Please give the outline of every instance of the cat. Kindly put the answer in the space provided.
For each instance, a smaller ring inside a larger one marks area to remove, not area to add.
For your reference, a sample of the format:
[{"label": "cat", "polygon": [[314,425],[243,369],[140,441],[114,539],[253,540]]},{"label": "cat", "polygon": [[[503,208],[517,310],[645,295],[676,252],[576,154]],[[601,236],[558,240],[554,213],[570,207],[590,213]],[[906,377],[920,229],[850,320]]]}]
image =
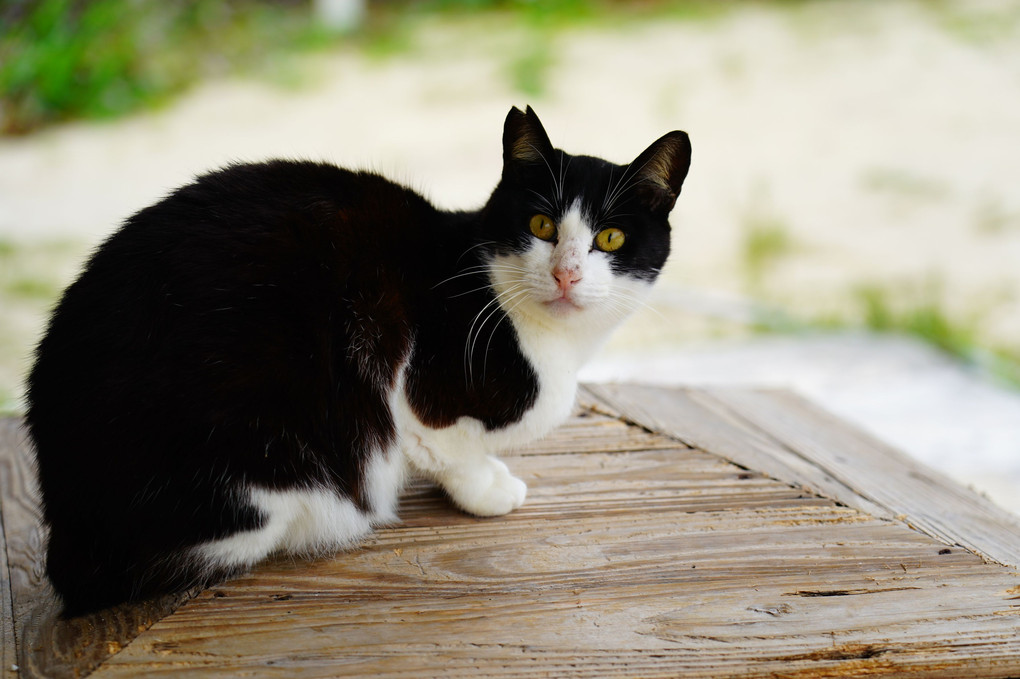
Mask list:
[{"label": "cat", "polygon": [[399,493],[411,473],[431,479],[465,512],[483,517],[507,514],[524,503],[526,487],[495,454],[540,438],[567,418],[575,402],[578,369],[647,293],[671,250],[669,217],[689,168],[691,148],[686,132],[667,133],[626,166],[554,149],[536,113],[512,108],[504,121],[502,177],[484,207],[474,212],[441,212],[417,193],[375,174],[305,160],[236,164],[203,176],[132,216],[98,248],[55,307],[27,380],[27,429],[34,443],[48,540],[47,571],[69,617],[124,602],[211,584],[244,571],[272,553],[323,554],[351,547],[375,527],[395,521]]}]

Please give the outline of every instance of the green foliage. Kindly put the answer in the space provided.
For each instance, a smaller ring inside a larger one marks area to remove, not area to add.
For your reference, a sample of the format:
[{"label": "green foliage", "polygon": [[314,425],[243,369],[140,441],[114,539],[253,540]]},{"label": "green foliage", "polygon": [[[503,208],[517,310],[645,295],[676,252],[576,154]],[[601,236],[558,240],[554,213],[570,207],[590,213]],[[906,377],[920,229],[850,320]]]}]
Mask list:
[{"label": "green foliage", "polygon": [[929,287],[921,297],[912,303],[894,303],[892,292],[875,284],[858,288],[855,296],[862,313],[863,323],[868,329],[879,332],[898,333],[916,337],[956,357],[980,366],[987,372],[1013,387],[1020,387],[1020,353],[1014,349],[984,346],[977,331],[976,323],[953,319],[939,304],[936,288]]},{"label": "green foliage", "polygon": [[108,118],[166,101],[202,76],[240,68],[245,64],[264,63],[281,47],[300,48],[321,44],[321,33],[315,31],[304,10],[289,5],[201,0],[168,3],[151,0],[35,0],[12,4],[0,13],[0,134],[22,134],[47,124],[75,118]]},{"label": "green foliage", "polygon": [[32,345],[41,332],[49,312],[62,290],[75,274],[88,250],[88,244],[68,241],[21,241],[0,237],[0,414],[17,411],[20,407],[20,385],[27,369]]},{"label": "green foliage", "polygon": [[941,307],[933,294],[928,294],[919,303],[897,308],[890,302],[890,293],[877,286],[865,286],[857,290],[857,301],[863,312],[863,323],[870,329],[882,332],[900,332],[918,337],[935,346],[954,355],[965,356],[975,344],[975,332],[969,325],[953,321]]},{"label": "green foliage", "polygon": [[370,54],[385,56],[406,52],[413,43],[409,34],[424,18],[490,15],[534,34],[526,47],[508,57],[508,76],[517,89],[530,95],[540,94],[555,56],[550,46],[557,30],[589,21],[614,22],[630,17],[668,16],[680,21],[721,15],[740,3],[703,0],[548,0],[394,0],[390,2],[370,2],[366,25],[355,35],[338,35],[316,25],[308,0],[188,0],[176,3],[153,0],[11,0],[0,4],[0,134],[24,134],[50,124],[79,118],[106,119],[162,104],[204,77],[240,71],[278,72],[279,62],[292,52],[328,47],[346,39]]},{"label": "green foliage", "polygon": [[4,325],[3,313],[22,303],[33,305],[37,303],[49,304],[54,301],[65,283],[63,279],[68,269],[73,269],[75,260],[80,257],[80,247],[61,242],[49,242],[28,244],[0,238],[0,326]]},{"label": "green foliage", "polygon": [[405,11],[409,10],[424,14],[473,14],[482,11],[495,11],[518,16],[529,22],[540,24],[575,22],[579,19],[591,17],[598,13],[604,13],[613,3],[605,1],[587,0],[419,0],[393,3]]},{"label": "green foliage", "polygon": [[756,215],[748,218],[745,222],[744,239],[742,245],[742,254],[744,270],[752,286],[760,284],[765,273],[771,267],[781,258],[793,250],[794,244],[786,223],[777,217],[761,215]]},{"label": "green foliage", "polygon": [[0,388],[0,415],[12,415],[19,414],[20,410],[18,400],[15,396],[4,389]]},{"label": "green foliage", "polygon": [[972,355],[976,363],[984,369],[986,373],[990,374],[1004,384],[1020,390],[1020,351],[1014,348],[1010,349],[997,348],[995,349],[975,349]]},{"label": "green foliage", "polygon": [[947,188],[938,181],[895,168],[875,167],[865,172],[861,179],[864,187],[872,191],[912,198],[931,200],[942,198],[947,194]]},{"label": "green foliage", "polygon": [[537,97],[545,93],[546,78],[549,70],[553,64],[553,58],[547,41],[536,41],[527,49],[522,51],[509,66],[512,85],[520,92],[531,97]]},{"label": "green foliage", "polygon": [[6,132],[18,132],[31,127],[34,121],[59,117],[59,111],[74,108],[87,117],[115,105],[116,100],[138,85],[131,82],[130,73],[118,83],[122,92],[105,91],[102,82],[110,73],[131,71],[130,56],[135,50],[133,45],[125,45],[125,34],[115,30],[104,36],[103,25],[108,23],[113,4],[101,1],[75,9],[68,0],[44,0],[28,10],[21,21],[13,20],[13,29],[4,41],[2,66],[0,70],[0,92],[4,93],[5,114],[4,127]]},{"label": "green foliage", "polygon": [[3,291],[5,294],[15,298],[49,300],[53,298],[58,294],[59,290],[52,282],[33,277],[23,277],[7,282]]},{"label": "green foliage", "polygon": [[1015,40],[1020,29],[1020,7],[1014,2],[988,3],[963,3],[950,0],[924,0],[923,4],[933,15],[936,20],[948,34],[954,36],[963,43],[980,46],[993,46],[999,43]]}]

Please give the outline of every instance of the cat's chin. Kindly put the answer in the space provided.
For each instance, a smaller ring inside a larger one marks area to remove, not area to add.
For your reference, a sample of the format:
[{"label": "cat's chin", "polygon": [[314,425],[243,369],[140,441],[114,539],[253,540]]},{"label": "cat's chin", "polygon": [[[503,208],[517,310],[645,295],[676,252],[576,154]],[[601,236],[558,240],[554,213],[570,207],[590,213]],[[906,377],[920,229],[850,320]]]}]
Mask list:
[{"label": "cat's chin", "polygon": [[561,297],[553,300],[542,303],[543,308],[552,316],[558,318],[566,318],[583,312],[586,309],[575,301],[565,297]]}]

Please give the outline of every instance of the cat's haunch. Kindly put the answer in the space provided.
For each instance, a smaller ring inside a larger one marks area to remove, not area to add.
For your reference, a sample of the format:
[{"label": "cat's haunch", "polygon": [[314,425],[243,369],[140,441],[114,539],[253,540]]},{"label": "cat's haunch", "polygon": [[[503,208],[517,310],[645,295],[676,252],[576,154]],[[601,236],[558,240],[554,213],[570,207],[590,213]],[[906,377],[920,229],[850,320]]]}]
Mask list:
[{"label": "cat's haunch", "polygon": [[555,150],[532,109],[510,111],[504,125],[502,177],[484,207],[474,212],[441,212],[415,192],[377,175],[309,162],[276,161],[233,166],[204,176],[133,216],[98,248],[56,307],[28,378],[28,428],[35,445],[45,521],[49,529],[47,571],[70,616],[124,601],[204,585],[245,570],[274,552],[326,553],[354,545],[375,526],[395,521],[398,496],[410,473],[433,479],[463,511],[482,516],[502,515],[523,504],[527,487],[495,455],[543,436],[567,417],[574,403],[578,368],[644,296],[665,262],[671,245],[668,218],[688,171],[691,145],[685,132],[668,132],[626,166]]}]

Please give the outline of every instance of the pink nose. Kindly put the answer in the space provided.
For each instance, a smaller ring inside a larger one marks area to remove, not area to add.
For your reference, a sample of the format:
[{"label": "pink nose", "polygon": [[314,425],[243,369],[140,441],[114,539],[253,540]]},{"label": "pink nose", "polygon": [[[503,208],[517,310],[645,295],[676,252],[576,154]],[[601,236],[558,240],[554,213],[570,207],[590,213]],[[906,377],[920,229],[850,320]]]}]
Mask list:
[{"label": "pink nose", "polygon": [[581,274],[575,269],[560,269],[558,268],[553,271],[553,276],[556,280],[559,289],[564,292],[568,291],[581,280]]}]

